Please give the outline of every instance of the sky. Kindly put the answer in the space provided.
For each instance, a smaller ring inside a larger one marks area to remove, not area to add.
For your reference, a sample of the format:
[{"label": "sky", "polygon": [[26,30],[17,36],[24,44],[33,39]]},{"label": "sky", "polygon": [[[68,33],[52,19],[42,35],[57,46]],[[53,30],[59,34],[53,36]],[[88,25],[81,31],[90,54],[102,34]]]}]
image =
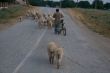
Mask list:
[{"label": "sky", "polygon": [[[80,1],[89,1],[91,4],[93,0],[78,0]],[[110,2],[110,0],[102,0],[104,3],[109,2]],[[59,0],[52,0],[55,1],[61,1]],[[76,1],[77,1],[77,0],[73,0]]]}]

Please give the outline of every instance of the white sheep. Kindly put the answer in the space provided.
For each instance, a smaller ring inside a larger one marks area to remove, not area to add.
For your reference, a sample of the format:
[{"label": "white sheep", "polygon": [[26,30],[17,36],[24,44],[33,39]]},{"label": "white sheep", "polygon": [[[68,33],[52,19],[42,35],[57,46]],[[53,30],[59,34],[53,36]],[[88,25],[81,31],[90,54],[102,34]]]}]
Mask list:
[{"label": "white sheep", "polygon": [[43,26],[43,22],[41,18],[39,18],[38,21],[38,26],[41,28]]},{"label": "white sheep", "polygon": [[38,24],[40,28],[46,25],[46,20],[42,15],[39,19],[38,17]]},{"label": "white sheep", "polygon": [[64,48],[59,48],[55,49],[55,56],[57,69],[59,69],[59,67],[61,64],[62,59],[64,54]]},{"label": "white sheep", "polygon": [[23,20],[23,16],[19,16],[17,20],[17,21],[21,22]]},{"label": "white sheep", "polygon": [[47,50],[48,50],[49,61],[51,65],[52,64],[54,63],[55,52],[57,48],[57,46],[55,42],[49,42]]},{"label": "white sheep", "polygon": [[47,19],[47,26],[48,28],[52,28],[53,24],[53,22],[51,20]]},{"label": "white sheep", "polygon": [[48,28],[52,28],[54,22],[54,18],[49,14],[47,20],[47,24]]}]

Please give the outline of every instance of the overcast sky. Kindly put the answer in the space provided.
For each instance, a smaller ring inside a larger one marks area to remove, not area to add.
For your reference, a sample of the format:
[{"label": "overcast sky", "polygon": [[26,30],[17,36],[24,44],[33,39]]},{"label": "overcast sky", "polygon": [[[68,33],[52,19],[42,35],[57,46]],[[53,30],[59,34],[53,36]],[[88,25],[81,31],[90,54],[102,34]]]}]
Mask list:
[{"label": "overcast sky", "polygon": [[[110,0],[102,0],[104,3],[109,2],[110,2]],[[90,1],[92,3],[93,0],[78,0],[80,1]],[[61,1],[59,0],[52,0],[55,1]],[[76,1],[77,1],[77,0],[73,0]]]}]

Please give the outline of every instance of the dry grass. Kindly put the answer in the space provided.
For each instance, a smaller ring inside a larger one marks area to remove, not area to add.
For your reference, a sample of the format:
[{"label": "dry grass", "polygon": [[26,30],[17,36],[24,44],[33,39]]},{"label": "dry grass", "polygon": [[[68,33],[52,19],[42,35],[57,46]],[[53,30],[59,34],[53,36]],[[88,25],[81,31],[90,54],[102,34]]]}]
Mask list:
[{"label": "dry grass", "polygon": [[69,11],[72,15],[73,16],[77,18],[79,20],[89,28],[98,33],[105,36],[110,37],[110,11],[97,10],[93,9],[69,9]]}]

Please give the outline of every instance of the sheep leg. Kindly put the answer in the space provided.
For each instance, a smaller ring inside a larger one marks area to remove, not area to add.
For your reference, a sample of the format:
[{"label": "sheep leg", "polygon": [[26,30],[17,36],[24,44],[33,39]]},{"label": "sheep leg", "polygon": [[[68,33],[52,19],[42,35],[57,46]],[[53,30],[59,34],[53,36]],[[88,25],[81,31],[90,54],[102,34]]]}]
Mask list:
[{"label": "sheep leg", "polygon": [[51,58],[52,61],[52,65],[54,62],[54,57],[52,57],[52,60]]},{"label": "sheep leg", "polygon": [[57,57],[57,69],[59,69],[61,64],[63,54],[62,56],[62,54],[58,54]]},{"label": "sheep leg", "polygon": [[59,69],[60,65],[59,60],[57,63],[57,69]]},{"label": "sheep leg", "polygon": [[51,57],[49,57],[49,61],[51,65],[52,64],[51,61]]},{"label": "sheep leg", "polygon": [[49,61],[51,65],[52,64],[54,63],[54,57],[49,57]]}]

